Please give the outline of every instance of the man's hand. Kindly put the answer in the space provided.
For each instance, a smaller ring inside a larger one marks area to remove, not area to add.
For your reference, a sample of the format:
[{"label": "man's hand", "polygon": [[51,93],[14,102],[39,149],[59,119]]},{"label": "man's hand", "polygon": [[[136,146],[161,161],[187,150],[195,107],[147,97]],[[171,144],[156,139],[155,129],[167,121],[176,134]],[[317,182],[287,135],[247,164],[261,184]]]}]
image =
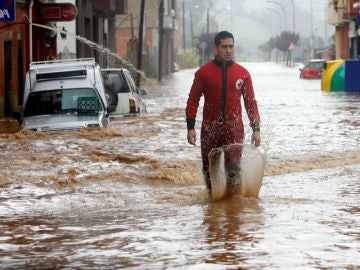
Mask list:
[{"label": "man's hand", "polygon": [[260,133],[259,131],[256,131],[252,133],[251,139],[251,143],[255,145],[257,147],[259,147],[261,142],[261,138]]},{"label": "man's hand", "polygon": [[189,144],[196,145],[196,133],[195,129],[190,129],[189,131],[188,129],[187,139]]}]

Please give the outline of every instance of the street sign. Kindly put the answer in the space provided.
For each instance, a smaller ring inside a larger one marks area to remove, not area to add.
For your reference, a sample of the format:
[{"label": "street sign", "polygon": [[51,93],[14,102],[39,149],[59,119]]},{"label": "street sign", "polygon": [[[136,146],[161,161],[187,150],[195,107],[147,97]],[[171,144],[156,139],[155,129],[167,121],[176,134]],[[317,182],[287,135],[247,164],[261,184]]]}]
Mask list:
[{"label": "street sign", "polygon": [[15,21],[16,19],[16,0],[1,0],[0,5],[0,21]]},{"label": "street sign", "polygon": [[61,21],[70,21],[76,18],[77,14],[77,10],[76,6],[70,3],[50,3],[48,4],[42,4],[41,7],[41,20],[44,21],[54,22]]},{"label": "street sign", "polygon": [[200,45],[201,49],[206,49],[207,47],[207,43],[205,41],[201,41]]}]

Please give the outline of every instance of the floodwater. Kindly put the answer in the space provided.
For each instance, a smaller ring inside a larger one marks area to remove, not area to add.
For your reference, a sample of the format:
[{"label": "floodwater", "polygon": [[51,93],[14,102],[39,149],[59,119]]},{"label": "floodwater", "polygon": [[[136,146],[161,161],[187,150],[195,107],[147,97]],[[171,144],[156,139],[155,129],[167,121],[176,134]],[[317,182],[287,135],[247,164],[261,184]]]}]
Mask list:
[{"label": "floodwater", "polygon": [[[0,120],[0,269],[276,269],[360,269],[360,95],[353,93],[331,93],[320,91],[320,80],[300,80],[298,69],[271,63],[243,63],[252,74],[262,120],[262,145],[260,149],[268,158],[259,198],[243,198],[238,196],[219,202],[212,202],[200,176],[200,148],[187,144],[184,109],[194,70],[183,70],[163,79],[162,83],[149,83],[146,99],[148,114],[144,116],[113,119],[111,130],[87,129],[75,132],[53,132],[49,133],[19,132],[17,123],[11,120]],[[250,128],[247,129],[246,143],[250,142]],[[196,127],[199,133],[200,119]],[[245,113],[244,122],[249,123]]]}]

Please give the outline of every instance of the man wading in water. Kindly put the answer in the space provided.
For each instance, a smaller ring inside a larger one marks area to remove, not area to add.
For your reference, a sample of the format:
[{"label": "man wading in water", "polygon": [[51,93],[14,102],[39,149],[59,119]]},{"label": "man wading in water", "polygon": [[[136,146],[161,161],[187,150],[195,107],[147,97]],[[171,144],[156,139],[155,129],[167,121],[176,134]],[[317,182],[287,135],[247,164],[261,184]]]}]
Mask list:
[{"label": "man wading in water", "polygon": [[[212,149],[235,143],[243,143],[244,137],[244,127],[242,119],[241,96],[243,97],[245,107],[253,131],[251,139],[251,143],[258,147],[261,141],[260,132],[260,118],[252,84],[251,76],[245,68],[233,61],[234,49],[234,38],[232,34],[226,31],[221,31],[215,37],[215,43],[214,47],[215,55],[215,59],[202,66],[196,73],[187,102],[186,113],[187,128],[188,130],[187,139],[190,144],[196,145],[196,140],[195,121],[200,98],[203,94],[205,100],[203,111],[203,118],[201,130],[201,152],[204,178],[207,188],[211,191],[211,184],[209,170],[209,163],[208,154]],[[236,164],[229,164],[228,167],[237,166]]]}]

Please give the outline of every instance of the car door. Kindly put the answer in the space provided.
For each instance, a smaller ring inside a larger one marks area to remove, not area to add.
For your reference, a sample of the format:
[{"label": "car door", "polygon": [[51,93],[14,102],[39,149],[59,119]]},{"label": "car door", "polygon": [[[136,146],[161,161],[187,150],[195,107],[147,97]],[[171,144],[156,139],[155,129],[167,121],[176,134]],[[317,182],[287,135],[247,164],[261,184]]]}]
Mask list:
[{"label": "car door", "polygon": [[116,80],[117,82],[118,80],[116,91],[118,99],[118,103],[116,109],[116,113],[119,114],[127,114],[130,112],[129,109],[129,96],[130,90],[127,83],[126,79],[123,74],[122,70],[119,70],[115,72],[111,75],[114,75],[114,85]]},{"label": "car door", "polygon": [[126,70],[125,72],[124,70],[124,74],[128,83],[130,90],[130,94],[129,92],[130,97],[128,98],[132,98],[134,100],[136,108],[137,113],[139,113],[142,109],[142,101],[138,91],[138,89],[133,79],[130,74],[130,72]]},{"label": "car door", "polygon": [[108,95],[111,96],[111,105],[115,107],[115,111],[112,112],[111,115],[121,115],[130,113],[129,104],[129,95],[131,91],[129,87],[126,79],[121,69],[113,69],[108,70],[104,69],[103,72],[103,76],[107,91]]}]

